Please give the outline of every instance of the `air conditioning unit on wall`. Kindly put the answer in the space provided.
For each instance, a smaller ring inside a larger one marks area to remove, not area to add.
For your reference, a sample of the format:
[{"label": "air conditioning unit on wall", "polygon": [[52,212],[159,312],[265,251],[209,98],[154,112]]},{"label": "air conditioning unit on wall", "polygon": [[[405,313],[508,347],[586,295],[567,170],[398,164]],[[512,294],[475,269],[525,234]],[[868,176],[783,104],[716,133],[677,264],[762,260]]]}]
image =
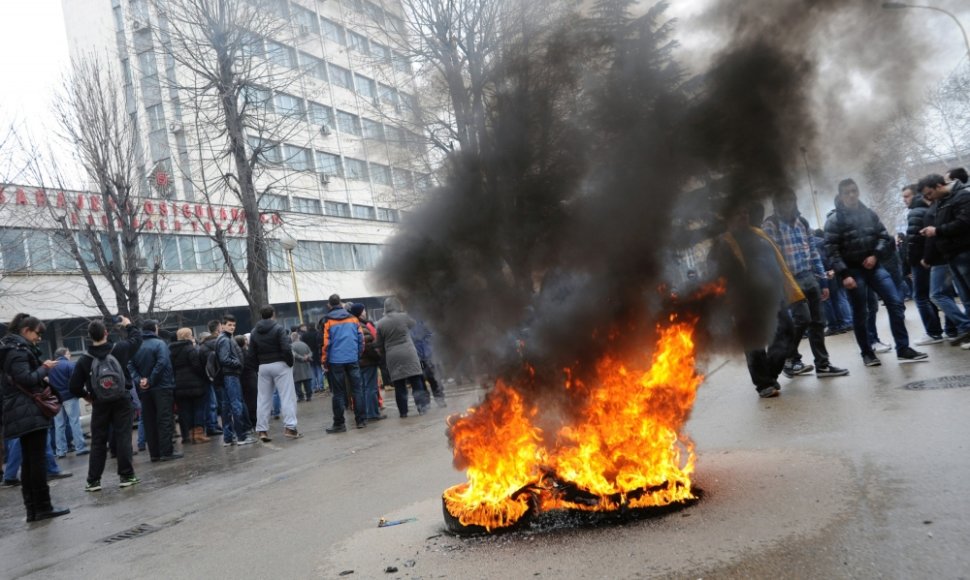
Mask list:
[{"label": "air conditioning unit on wall", "polygon": [[322,125],[320,129],[320,133],[324,136],[329,136],[332,134],[332,130],[328,125],[324,124],[325,125]]},{"label": "air conditioning unit on wall", "polygon": [[323,173],[325,174],[320,174],[320,183],[323,185],[329,185],[331,181],[331,175],[329,174]]}]

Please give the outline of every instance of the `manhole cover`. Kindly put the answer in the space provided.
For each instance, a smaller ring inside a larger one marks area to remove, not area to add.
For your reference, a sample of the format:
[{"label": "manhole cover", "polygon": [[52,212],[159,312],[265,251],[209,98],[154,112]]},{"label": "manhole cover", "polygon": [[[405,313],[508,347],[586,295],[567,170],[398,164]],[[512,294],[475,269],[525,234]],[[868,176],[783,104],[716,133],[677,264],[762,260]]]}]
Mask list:
[{"label": "manhole cover", "polygon": [[902,387],[907,390],[927,390],[944,389],[963,388],[970,387],[970,375],[957,375],[953,376],[946,376],[911,382]]}]

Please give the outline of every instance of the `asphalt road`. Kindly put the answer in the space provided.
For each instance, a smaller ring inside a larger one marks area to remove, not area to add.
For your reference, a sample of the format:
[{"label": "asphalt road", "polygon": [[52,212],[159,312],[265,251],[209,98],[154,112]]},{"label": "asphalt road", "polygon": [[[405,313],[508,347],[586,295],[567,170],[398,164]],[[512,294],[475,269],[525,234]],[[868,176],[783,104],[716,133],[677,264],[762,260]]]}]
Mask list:
[{"label": "asphalt road", "polygon": [[[963,578],[970,577],[970,516],[968,447],[970,400],[970,377],[947,384],[953,388],[909,390],[902,387],[912,381],[970,373],[970,352],[944,345],[927,347],[931,362],[899,366],[890,352],[879,368],[863,368],[850,334],[829,339],[834,364],[850,368],[850,377],[817,380],[813,375],[784,380],[781,398],[757,399],[739,355],[731,362],[717,357],[704,363],[709,372],[688,427],[698,450],[696,481],[706,494],[695,506],[658,518],[597,527],[563,527],[469,539],[454,538],[443,532],[440,491],[465,479],[453,468],[445,434],[445,416],[475,403],[482,392],[470,386],[451,389],[448,408],[402,420],[389,408],[391,419],[337,436],[322,433],[330,418],[329,398],[299,405],[302,440],[284,441],[279,423],[272,444],[223,449],[219,442],[186,448],[186,459],[166,464],[150,464],[146,453],[135,457],[141,485],[124,490],[115,487],[110,460],[101,494],[84,494],[85,458],[70,457],[61,464],[77,475],[52,483],[55,500],[72,508],[71,516],[36,524],[25,524],[18,490],[0,490],[0,578],[390,578]],[[381,518],[417,520],[389,528],[376,527]],[[920,335],[914,307],[907,305],[911,335]],[[128,530],[141,529],[130,538],[104,541]]]}]

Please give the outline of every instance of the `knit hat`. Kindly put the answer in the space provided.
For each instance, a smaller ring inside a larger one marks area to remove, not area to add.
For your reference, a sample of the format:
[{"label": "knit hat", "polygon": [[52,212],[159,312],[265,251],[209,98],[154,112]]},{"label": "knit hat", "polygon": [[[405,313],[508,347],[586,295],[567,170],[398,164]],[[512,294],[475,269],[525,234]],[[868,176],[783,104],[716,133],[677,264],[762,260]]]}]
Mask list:
[{"label": "knit hat", "polygon": [[363,312],[365,308],[362,303],[355,303],[351,305],[346,309],[353,315],[359,317]]}]

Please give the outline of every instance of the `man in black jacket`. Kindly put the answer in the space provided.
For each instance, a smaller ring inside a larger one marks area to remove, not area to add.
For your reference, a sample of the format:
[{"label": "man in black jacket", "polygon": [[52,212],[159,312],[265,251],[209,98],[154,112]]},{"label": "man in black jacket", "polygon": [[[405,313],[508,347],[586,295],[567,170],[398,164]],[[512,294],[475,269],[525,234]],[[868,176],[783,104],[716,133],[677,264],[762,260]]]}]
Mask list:
[{"label": "man in black jacket", "polygon": [[[917,187],[925,197],[933,200],[936,205],[932,223],[928,223],[920,232],[923,236],[934,239],[936,249],[942,254],[948,265],[959,294],[965,301],[970,295],[970,187],[956,179],[948,181],[938,174],[931,174],[922,179]],[[970,344],[970,332],[962,331],[950,344],[957,345]]]},{"label": "man in black jacket", "polygon": [[265,443],[271,440],[268,434],[270,414],[274,388],[278,391],[281,403],[281,411],[284,423],[284,436],[291,439],[296,439],[302,436],[297,430],[296,395],[292,369],[294,362],[291,340],[289,334],[276,320],[274,307],[265,304],[260,311],[261,319],[250,334],[249,354],[258,364],[257,424],[256,429],[258,438]]},{"label": "man in black jacket", "polygon": [[853,311],[853,324],[856,338],[865,366],[877,366],[881,364],[873,351],[871,338],[866,327],[868,312],[868,288],[874,290],[883,300],[887,308],[899,362],[906,363],[927,359],[927,355],[911,348],[905,323],[904,306],[890,275],[880,263],[894,250],[895,246],[885,227],[873,211],[860,202],[858,185],[851,179],[846,179],[839,183],[835,209],[825,224],[826,249],[832,267],[848,292]]},{"label": "man in black jacket", "polygon": [[227,313],[222,320],[222,332],[216,342],[216,353],[220,369],[216,382],[221,384],[223,389],[221,406],[224,446],[241,445],[248,445],[255,442],[250,433],[252,426],[249,420],[247,409],[244,402],[240,377],[243,370],[243,352],[233,338],[236,326],[236,318]]},{"label": "man in black jacket", "polygon": [[[920,233],[924,226],[925,218],[931,204],[918,192],[917,184],[910,184],[902,188],[902,199],[908,209],[907,218],[906,247],[914,291],[914,300],[927,336],[914,344],[919,345],[937,344],[943,342],[943,328],[940,323],[939,310],[930,299],[930,269],[923,262],[925,239]],[[947,325],[951,324],[948,318]]]},{"label": "man in black jacket", "polygon": [[129,487],[138,483],[132,463],[132,442],[131,438],[134,407],[130,396],[113,401],[99,401],[91,390],[90,377],[94,358],[105,359],[109,353],[118,360],[125,375],[125,388],[130,395],[133,383],[127,368],[131,356],[138,351],[143,342],[143,335],[126,317],[122,317],[120,326],[125,330],[127,339],[116,343],[109,341],[107,329],[102,321],[96,320],[89,324],[88,335],[92,342],[85,355],[79,359],[70,379],[69,388],[71,393],[88,401],[92,406],[90,429],[91,433],[91,446],[86,491],[93,492],[102,490],[101,477],[105,467],[109,430],[115,441],[115,451],[117,458],[117,471],[120,478],[119,488]]},{"label": "man in black jacket", "polygon": [[147,445],[152,461],[168,461],[182,458],[183,454],[175,452],[172,441],[174,434],[174,400],[175,380],[170,351],[167,343],[159,337],[159,322],[154,320],[148,320],[142,323],[143,337],[142,346],[132,354],[128,365],[128,369],[142,405],[142,413]]}]

